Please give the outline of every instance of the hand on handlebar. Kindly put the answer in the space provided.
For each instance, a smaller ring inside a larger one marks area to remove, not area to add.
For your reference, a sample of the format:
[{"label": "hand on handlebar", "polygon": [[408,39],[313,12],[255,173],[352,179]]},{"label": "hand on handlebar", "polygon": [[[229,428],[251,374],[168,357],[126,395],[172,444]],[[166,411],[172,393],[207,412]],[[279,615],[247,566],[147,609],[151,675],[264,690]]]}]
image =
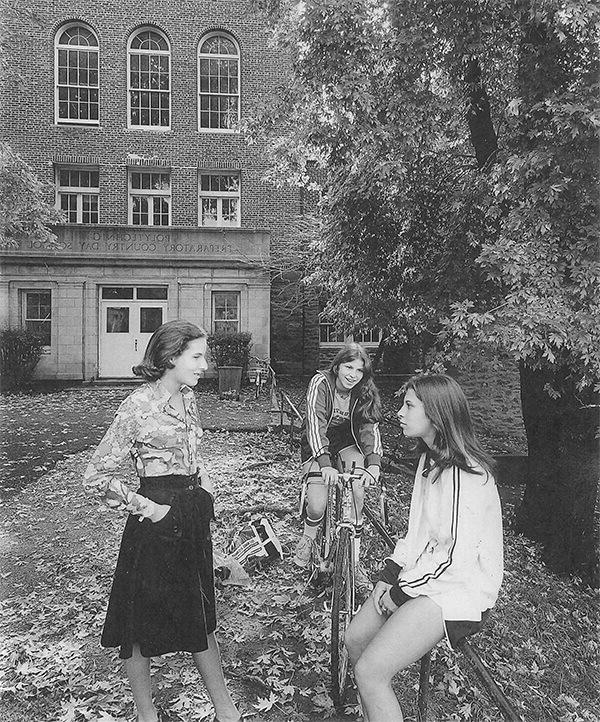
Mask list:
[{"label": "hand on handlebar", "polygon": [[324,483],[329,484],[333,484],[337,482],[338,478],[338,471],[333,467],[326,466],[321,468],[321,475]]}]

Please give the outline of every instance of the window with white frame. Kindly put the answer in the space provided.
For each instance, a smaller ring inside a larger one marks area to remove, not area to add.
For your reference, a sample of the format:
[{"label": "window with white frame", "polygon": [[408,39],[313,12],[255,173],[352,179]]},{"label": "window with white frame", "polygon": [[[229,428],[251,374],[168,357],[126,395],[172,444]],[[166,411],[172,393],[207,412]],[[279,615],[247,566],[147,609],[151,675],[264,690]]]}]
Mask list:
[{"label": "window with white frame", "polygon": [[377,328],[373,328],[365,331],[349,333],[340,329],[339,325],[331,322],[324,317],[320,317],[319,324],[319,335],[320,345],[340,345],[353,341],[365,346],[374,346],[378,345],[381,339],[381,330]]},{"label": "window with white frame", "polygon": [[43,345],[48,348],[51,346],[51,325],[52,321],[51,296],[51,290],[28,290],[22,292],[22,310],[23,326],[29,331],[39,337]]},{"label": "window with white frame", "polygon": [[381,338],[382,334],[380,329],[376,327],[365,331],[357,332],[352,333],[352,340],[363,345],[369,346],[370,345],[379,345]]},{"label": "window with white frame", "polygon": [[212,171],[207,173],[200,173],[199,186],[199,218],[201,226],[210,227],[231,226],[240,227],[240,172],[216,172]]},{"label": "window with white frame", "polygon": [[155,128],[168,129],[170,125],[170,46],[165,36],[157,30],[146,28],[138,31],[130,40],[128,55],[128,84],[129,126],[133,128]]},{"label": "window with white frame", "polygon": [[146,226],[169,226],[171,214],[171,185],[169,172],[129,170],[129,223],[133,225]]},{"label": "window with white frame", "polygon": [[60,29],[55,40],[55,115],[56,123],[83,124],[99,124],[99,44],[96,36],[90,28],[80,24],[72,24]]},{"label": "window with white frame", "polygon": [[232,291],[216,291],[212,293],[212,307],[213,333],[236,333],[240,331],[240,293]]},{"label": "window with white frame", "polygon": [[240,97],[240,55],[238,46],[232,38],[224,34],[214,33],[203,39],[199,45],[198,70],[199,104],[199,130],[232,131],[239,119]]},{"label": "window with white frame", "polygon": [[336,324],[321,320],[319,321],[319,338],[321,344],[342,344],[345,342],[346,336],[344,332],[339,330]]},{"label": "window with white frame", "polygon": [[58,167],[56,171],[57,205],[66,215],[68,223],[77,224],[97,224],[99,220],[99,173],[97,169]]}]

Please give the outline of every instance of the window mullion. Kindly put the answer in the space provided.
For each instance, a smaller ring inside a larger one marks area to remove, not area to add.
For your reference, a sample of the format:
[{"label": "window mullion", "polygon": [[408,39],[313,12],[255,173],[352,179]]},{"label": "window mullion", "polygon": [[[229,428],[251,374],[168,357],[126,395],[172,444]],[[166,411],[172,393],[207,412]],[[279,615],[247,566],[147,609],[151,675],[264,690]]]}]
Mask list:
[{"label": "window mullion", "polygon": [[83,194],[79,191],[76,196],[76,205],[77,223],[79,224],[83,222]]}]

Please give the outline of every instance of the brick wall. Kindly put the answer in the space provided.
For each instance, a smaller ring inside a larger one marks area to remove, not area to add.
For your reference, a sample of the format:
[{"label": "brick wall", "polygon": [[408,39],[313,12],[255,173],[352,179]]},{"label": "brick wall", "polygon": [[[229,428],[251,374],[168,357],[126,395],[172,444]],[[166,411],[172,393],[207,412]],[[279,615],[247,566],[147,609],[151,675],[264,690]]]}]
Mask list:
[{"label": "brick wall", "polygon": [[[207,33],[218,29],[230,34],[239,43],[241,63],[241,118],[248,117],[259,103],[264,103],[280,81],[287,57],[270,42],[270,33],[250,3],[237,0],[213,0],[199,4],[196,0],[104,0],[100,4],[81,0],[30,0],[24,8],[13,9],[9,14],[7,45],[11,48],[10,65],[2,83],[3,99],[0,121],[2,135],[44,181],[54,184],[54,166],[64,160],[97,164],[100,171],[100,224],[128,224],[127,171],[133,155],[171,168],[173,226],[198,226],[198,169],[240,169],[242,227],[271,230],[271,256],[277,257],[282,226],[301,211],[300,193],[289,189],[278,189],[264,182],[266,152],[260,143],[249,146],[240,134],[199,131],[197,113],[197,52],[200,39]],[[57,125],[54,116],[54,43],[57,31],[67,22],[83,21],[97,34],[100,48],[100,122],[98,126]],[[127,128],[127,42],[133,30],[146,25],[154,26],[166,35],[171,45],[171,130],[136,130]],[[280,306],[274,293],[271,310],[273,358],[294,371],[314,366],[316,359],[305,350],[306,318],[301,307]]]}]

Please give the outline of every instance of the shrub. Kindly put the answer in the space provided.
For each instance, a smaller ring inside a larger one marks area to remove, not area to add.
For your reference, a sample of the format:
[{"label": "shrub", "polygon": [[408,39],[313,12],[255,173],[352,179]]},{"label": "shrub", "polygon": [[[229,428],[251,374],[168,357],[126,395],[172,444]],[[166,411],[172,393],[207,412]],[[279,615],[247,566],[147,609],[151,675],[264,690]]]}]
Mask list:
[{"label": "shrub", "polygon": [[43,344],[41,339],[36,335],[24,329],[5,329],[0,331],[0,391],[14,391],[21,388],[29,381],[42,353]]},{"label": "shrub", "polygon": [[239,366],[246,369],[248,364],[250,351],[252,344],[251,333],[245,332],[238,333],[221,333],[213,334],[208,337],[208,345],[210,349],[212,358],[217,367],[230,366]]}]

